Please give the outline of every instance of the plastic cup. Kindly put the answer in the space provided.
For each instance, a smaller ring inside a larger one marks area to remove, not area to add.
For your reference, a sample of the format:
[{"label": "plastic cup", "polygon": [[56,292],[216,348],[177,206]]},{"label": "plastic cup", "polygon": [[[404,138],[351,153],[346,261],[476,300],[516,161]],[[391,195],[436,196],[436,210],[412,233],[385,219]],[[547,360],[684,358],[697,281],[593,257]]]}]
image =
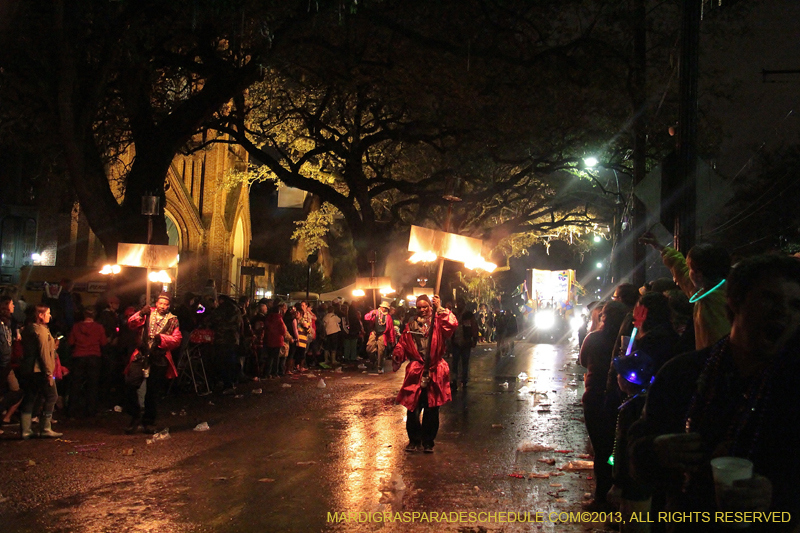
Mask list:
[{"label": "plastic cup", "polygon": [[[720,511],[735,511],[735,509],[728,509],[724,497],[724,493],[726,489],[732,488],[735,481],[751,479],[753,474],[753,463],[747,459],[735,457],[719,457],[711,460],[712,471],[715,487],[715,491],[717,506]],[[740,523],[726,524],[732,528],[745,528],[751,525],[745,522]]]}]

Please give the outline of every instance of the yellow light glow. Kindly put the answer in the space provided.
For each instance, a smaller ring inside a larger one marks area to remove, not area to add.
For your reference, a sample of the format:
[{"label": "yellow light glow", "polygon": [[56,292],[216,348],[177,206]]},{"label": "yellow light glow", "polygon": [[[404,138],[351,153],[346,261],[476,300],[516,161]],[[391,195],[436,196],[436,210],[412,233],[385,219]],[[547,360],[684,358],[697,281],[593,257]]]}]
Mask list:
[{"label": "yellow light glow", "polygon": [[152,282],[171,283],[172,281],[168,273],[163,270],[158,271],[149,272],[148,279]]},{"label": "yellow light glow", "polygon": [[416,252],[409,258],[409,262],[413,263],[424,262],[431,262],[436,261],[437,257],[435,253],[429,251],[425,252]]},{"label": "yellow light glow", "polygon": [[121,266],[116,264],[112,265],[108,264],[103,266],[101,270],[98,272],[104,275],[117,274],[121,271]]},{"label": "yellow light glow", "polygon": [[365,294],[364,290],[358,289],[356,289],[352,291],[352,295],[356,297],[363,297]]},{"label": "yellow light glow", "polygon": [[389,287],[385,287],[387,288],[381,288],[379,291],[381,295],[385,296],[396,292],[393,288]]},{"label": "yellow light glow", "polygon": [[416,296],[416,295],[411,294],[406,296],[406,299],[411,302],[411,301],[415,301],[417,297]]},{"label": "yellow light glow", "polygon": [[478,256],[478,257],[468,260],[464,262],[465,267],[471,270],[482,270],[491,273],[497,268],[497,264],[485,261],[482,257]]}]

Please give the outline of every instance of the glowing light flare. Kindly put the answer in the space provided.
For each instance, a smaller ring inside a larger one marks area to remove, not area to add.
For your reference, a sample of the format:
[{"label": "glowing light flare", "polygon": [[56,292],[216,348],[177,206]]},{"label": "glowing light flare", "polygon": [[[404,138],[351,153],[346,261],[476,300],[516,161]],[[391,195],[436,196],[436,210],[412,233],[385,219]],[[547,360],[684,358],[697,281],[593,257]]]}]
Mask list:
[{"label": "glowing light flare", "polygon": [[355,297],[361,297],[365,296],[365,291],[360,289],[356,289],[352,291],[352,295]]},{"label": "glowing light flare", "polygon": [[154,271],[149,273],[148,278],[151,282],[158,283],[171,283],[172,281],[168,273],[164,269],[159,271]]},{"label": "glowing light flare", "polygon": [[584,163],[587,168],[594,168],[599,162],[597,158],[592,156],[591,156],[584,159]]},{"label": "glowing light flare", "polygon": [[596,244],[597,243],[601,242],[602,238],[600,235],[596,234],[595,234],[593,238],[593,240]]},{"label": "glowing light flare", "polygon": [[34,262],[40,262],[41,260],[41,255],[38,253],[33,253],[31,256],[31,260]]},{"label": "glowing light flare", "polygon": [[480,256],[464,261],[465,267],[471,270],[481,270],[485,271],[489,273],[493,272],[497,267],[497,265],[493,263],[487,261]]},{"label": "glowing light flare", "polygon": [[552,311],[540,311],[535,314],[534,321],[535,327],[539,329],[546,330],[552,329],[555,325],[555,313]]},{"label": "glowing light flare", "polygon": [[584,323],[584,319],[580,316],[573,316],[570,320],[570,324],[572,331],[577,331],[582,327]]},{"label": "glowing light flare", "polygon": [[393,288],[389,287],[384,287],[379,290],[379,293],[384,296],[395,293],[396,292]]},{"label": "glowing light flare", "polygon": [[115,265],[105,264],[99,272],[99,273],[105,275],[117,274],[121,272],[121,266],[116,264]]},{"label": "glowing light flare", "polygon": [[432,252],[429,251],[425,252],[416,252],[409,258],[409,262],[416,264],[420,262],[432,262],[437,260],[437,255]]}]

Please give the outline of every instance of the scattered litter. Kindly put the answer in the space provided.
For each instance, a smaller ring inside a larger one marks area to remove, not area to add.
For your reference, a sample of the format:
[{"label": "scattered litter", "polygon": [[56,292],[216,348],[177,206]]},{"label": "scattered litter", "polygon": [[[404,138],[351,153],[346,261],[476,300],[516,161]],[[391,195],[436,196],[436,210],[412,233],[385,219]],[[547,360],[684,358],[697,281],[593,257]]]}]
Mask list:
[{"label": "scattered litter", "polygon": [[567,471],[593,470],[593,461],[579,460],[575,460],[577,461],[572,461],[561,467],[560,466],[560,470]]},{"label": "scattered litter", "polygon": [[477,491],[476,492],[480,490],[478,486],[474,486],[473,489],[473,490]]},{"label": "scattered litter", "polygon": [[148,444],[152,444],[159,441],[170,439],[169,428],[165,428],[164,430],[153,435],[151,439],[147,439],[146,442]]},{"label": "scattered litter", "polygon": [[393,511],[399,511],[402,507],[403,498],[406,487],[401,474],[393,472],[389,478],[380,478],[381,485],[379,490],[381,494],[379,501],[379,506],[384,507],[391,504]]},{"label": "scattered litter", "polygon": [[351,379],[352,376],[345,376],[341,378],[342,380],[347,379]]},{"label": "scattered litter", "polygon": [[575,450],[567,449],[563,449],[561,450],[555,450],[555,453],[568,454],[573,452]]},{"label": "scattered litter", "polygon": [[123,408],[121,406],[117,405],[115,405],[113,409],[115,413],[116,412],[119,413],[123,412]]},{"label": "scattered litter", "polygon": [[365,370],[361,372],[363,373],[361,374],[365,374],[369,373]]},{"label": "scattered litter", "polygon": [[122,453],[123,456],[131,456],[134,454],[134,450],[133,448],[130,448],[123,450]]},{"label": "scattered litter", "polygon": [[524,372],[520,372],[517,377],[519,381],[524,381],[528,379],[528,375],[527,373],[523,371]]},{"label": "scattered litter", "polygon": [[3,503],[9,500],[11,498],[5,497],[3,497],[1,493],[0,495],[0,503]]},{"label": "scattered litter", "polygon": [[541,473],[531,472],[528,477],[528,479],[546,479],[550,477],[550,473]]},{"label": "scattered litter", "polygon": [[274,479],[270,478],[262,478],[258,480],[259,482],[270,483],[275,481]]},{"label": "scattered litter", "polygon": [[358,369],[365,369],[367,368],[365,364],[362,363],[357,366]]},{"label": "scattered litter", "polygon": [[98,451],[99,447],[103,446],[106,444],[104,443],[91,444],[79,445],[74,446],[76,452],[80,453],[94,451]]},{"label": "scattered litter", "polygon": [[336,367],[334,371],[336,373],[343,373],[343,368],[341,367]]},{"label": "scattered litter", "polygon": [[240,399],[244,397],[244,395],[240,394],[238,394],[233,397],[236,399]]},{"label": "scattered litter", "polygon": [[562,487],[563,485],[559,483],[550,483],[550,485],[548,486],[555,487]]},{"label": "scattered litter", "polygon": [[326,384],[324,380],[321,377],[317,384],[317,388],[326,388],[327,385]]},{"label": "scattered litter", "polygon": [[566,474],[563,472],[552,472],[551,474],[551,478],[552,477],[562,476]]},{"label": "scattered litter", "polygon": [[292,385],[288,383],[283,383],[282,386],[282,388],[290,388]]},{"label": "scattered litter", "polygon": [[568,503],[566,499],[562,498],[558,498],[554,501],[557,503]]},{"label": "scattered litter", "polygon": [[517,451],[525,453],[528,452],[537,452],[550,451],[554,449],[552,447],[526,441],[522,443],[517,447]]},{"label": "scattered litter", "polygon": [[577,457],[580,459],[593,460],[593,456],[589,454],[579,454]]},{"label": "scattered litter", "polygon": [[181,409],[180,413],[179,411],[179,416],[186,416],[187,414],[186,410],[185,409]]},{"label": "scattered litter", "polygon": [[512,473],[507,476],[520,479],[524,479],[524,474],[518,473]]},{"label": "scattered litter", "polygon": [[28,460],[27,462],[27,466],[36,466],[36,462],[33,460]]},{"label": "scattered litter", "polygon": [[591,499],[593,497],[592,493],[587,493],[589,492],[585,493],[584,492],[583,498],[586,500]]},{"label": "scattered litter", "polygon": [[536,461],[550,465],[554,465],[556,461],[554,458],[540,458]]},{"label": "scattered litter", "polygon": [[316,379],[317,375],[313,374],[314,373],[309,373],[304,376],[310,379]]},{"label": "scattered litter", "polygon": [[505,427],[501,424],[492,424],[492,428],[495,429],[502,429]]},{"label": "scattered litter", "polygon": [[210,427],[207,422],[203,422],[196,425],[193,430],[198,432],[207,431],[211,428]]},{"label": "scattered litter", "polygon": [[209,400],[208,405],[214,406],[215,405],[211,400],[210,402]]},{"label": "scattered litter", "polygon": [[316,464],[316,461],[299,461],[301,462],[297,462],[296,465],[301,466],[313,465]]},{"label": "scattered litter", "polygon": [[230,478],[229,477],[219,476],[221,477],[215,477],[211,479],[214,481],[226,481]]},{"label": "scattered litter", "polygon": [[322,397],[325,398],[330,398],[331,396],[331,394],[326,394]]},{"label": "scattered litter", "polygon": [[77,442],[75,441],[61,438],[57,438],[56,440],[55,438],[55,442],[72,443]]},{"label": "scattered litter", "polygon": [[583,418],[571,417],[570,420],[578,421],[582,423],[585,423],[585,419]]},{"label": "scattered litter", "polygon": [[500,387],[505,390],[508,390],[509,385],[507,381],[501,384]]},{"label": "scattered litter", "polygon": [[256,389],[254,389],[250,392],[253,394],[262,394],[263,392],[264,391],[260,388]]},{"label": "scattered litter", "polygon": [[530,389],[527,385],[524,385],[518,389],[518,393],[520,393],[520,395],[526,394],[532,391]]},{"label": "scattered litter", "polygon": [[177,416],[177,413],[175,412],[171,412],[172,417],[173,416]]}]

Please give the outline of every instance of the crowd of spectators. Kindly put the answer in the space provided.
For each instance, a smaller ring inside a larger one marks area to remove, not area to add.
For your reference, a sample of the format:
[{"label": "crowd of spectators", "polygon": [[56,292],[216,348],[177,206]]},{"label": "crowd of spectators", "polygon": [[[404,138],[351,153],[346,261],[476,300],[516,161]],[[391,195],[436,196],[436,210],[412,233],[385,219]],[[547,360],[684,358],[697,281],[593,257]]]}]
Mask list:
[{"label": "crowd of spectators", "polygon": [[[800,430],[793,422],[798,410],[789,376],[796,375],[800,361],[796,353],[800,321],[800,259],[771,254],[745,259],[733,266],[726,250],[704,243],[691,249],[686,258],[673,248],[660,246],[650,234],[641,241],[659,249],[673,279],[660,279],[640,288],[625,283],[616,287],[612,299],[592,305],[592,322],[580,350],[579,363],[587,368],[583,399],[585,422],[594,452],[594,499],[584,503],[588,511],[621,511],[620,531],[714,531],[728,526],[716,513],[729,511],[731,520],[750,524],[753,531],[796,531],[800,509],[800,493],[794,487],[800,468],[791,451],[800,445]],[[724,456],[750,460],[754,475],[728,485],[714,484],[711,460]],[[630,520],[641,513],[674,512],[697,519],[655,523]],[[788,512],[792,523],[756,523],[753,513]]]}]

